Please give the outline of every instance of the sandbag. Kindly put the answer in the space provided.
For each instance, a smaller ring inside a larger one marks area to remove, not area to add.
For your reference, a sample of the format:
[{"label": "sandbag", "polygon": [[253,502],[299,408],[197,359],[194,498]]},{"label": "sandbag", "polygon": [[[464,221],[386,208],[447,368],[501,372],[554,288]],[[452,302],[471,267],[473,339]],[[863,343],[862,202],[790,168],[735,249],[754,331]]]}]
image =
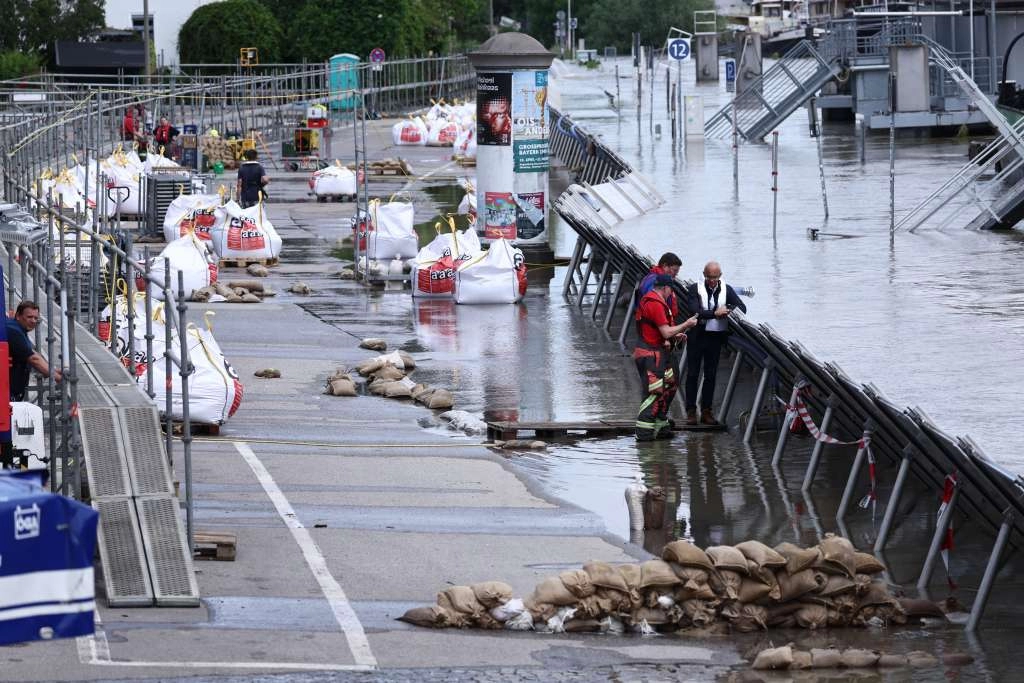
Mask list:
[{"label": "sandbag", "polygon": [[856,551],[851,542],[844,537],[828,534],[818,545],[822,555],[822,562],[823,568],[835,567],[851,579],[856,573],[855,555]]},{"label": "sandbag", "polygon": [[583,569],[563,572],[558,576],[565,588],[578,598],[585,598],[594,595],[596,589],[589,576]]},{"label": "sandbag", "polygon": [[352,397],[357,396],[357,393],[354,381],[346,375],[339,377],[333,377],[328,380],[328,389],[327,393],[334,396],[339,396]]},{"label": "sandbag", "polygon": [[747,559],[755,563],[758,567],[765,568],[775,568],[787,566],[787,559],[776,551],[762,543],[755,540],[748,540],[735,546]]},{"label": "sandbag", "polygon": [[583,569],[588,575],[593,585],[625,592],[629,590],[625,580],[620,572],[613,566],[605,562],[592,560],[583,565]]},{"label": "sandbag", "polygon": [[[218,271],[217,259],[207,243],[190,233],[171,242],[155,257],[150,259],[150,274],[158,282],[164,282],[166,266],[170,265],[170,274],[171,288],[176,297],[178,293],[178,272],[183,275],[184,297],[190,300],[198,290],[211,285],[217,281]],[[163,289],[150,282],[148,288],[151,297],[157,301],[162,301],[164,297]]]},{"label": "sandbag", "polygon": [[816,669],[825,668],[836,668],[840,665],[841,659],[841,653],[838,649],[830,648],[821,649],[819,648],[812,648],[810,652],[812,660],[812,667]]},{"label": "sandbag", "polygon": [[907,616],[917,618],[936,618],[945,620],[947,617],[939,605],[929,600],[908,598],[898,598],[897,600]]},{"label": "sandbag", "polygon": [[390,381],[395,381],[403,379],[405,376],[405,372],[391,365],[386,365],[369,374],[372,378]]},{"label": "sandbag", "polygon": [[369,213],[372,225],[366,239],[366,257],[371,260],[379,260],[389,261],[396,258],[405,259],[416,257],[418,250],[418,238],[414,228],[414,208],[411,202],[393,201],[384,204],[379,200],[371,200],[369,207]]},{"label": "sandbag", "polygon": [[642,563],[640,567],[641,571],[640,587],[644,588],[652,586],[672,586],[682,583],[669,564],[663,560],[650,560]]},{"label": "sandbag", "polygon": [[777,572],[776,577],[780,591],[779,602],[785,602],[794,601],[809,593],[815,593],[825,586],[827,582],[826,576],[809,568],[795,573]]},{"label": "sandbag", "polygon": [[337,163],[314,172],[309,181],[310,188],[317,197],[332,196],[354,196],[357,191],[357,173]]},{"label": "sandbag", "polygon": [[854,552],[854,564],[856,573],[861,574],[874,574],[884,572],[885,568],[884,564],[874,556],[868,553],[860,552]]},{"label": "sandbag", "polygon": [[392,126],[392,134],[393,144],[397,146],[404,146],[413,145],[422,146],[426,144],[428,130],[426,124],[418,117],[398,122]]},{"label": "sandbag", "polygon": [[662,559],[672,563],[676,563],[682,567],[696,567],[702,569],[709,570],[713,569],[714,565],[706,553],[698,547],[683,540],[678,540],[665,545],[662,551]]},{"label": "sandbag", "polygon": [[786,571],[791,574],[795,574],[812,566],[820,560],[820,550],[816,547],[804,549],[797,546],[791,543],[785,542],[776,546],[775,550],[786,559]]},{"label": "sandbag", "polygon": [[211,228],[211,239],[214,249],[220,258],[236,260],[254,259],[277,259],[282,247],[282,240],[264,211],[262,202],[246,209],[231,201],[223,207],[227,217],[226,222]]},{"label": "sandbag", "polygon": [[794,650],[792,655],[793,657],[792,662],[789,667],[790,670],[800,670],[812,668],[812,654],[808,651]]},{"label": "sandbag", "polygon": [[795,613],[795,617],[799,626],[811,630],[827,627],[828,614],[826,607],[822,605],[812,604],[805,604]]},{"label": "sandbag", "polygon": [[485,611],[483,605],[477,600],[473,589],[467,586],[456,585],[448,588],[437,595],[437,603],[442,607],[455,612],[474,618],[481,613]]},{"label": "sandbag", "polygon": [[744,574],[748,573],[747,561],[742,552],[732,546],[713,546],[706,548],[705,551],[713,564],[714,568],[721,570],[724,569]]},{"label": "sandbag", "polygon": [[442,388],[438,388],[431,391],[425,399],[421,401],[427,408],[435,410],[447,410],[452,408],[453,404],[453,395],[447,390]]},{"label": "sandbag", "polygon": [[757,654],[751,668],[757,670],[767,670],[788,669],[793,661],[793,649],[788,645],[781,647],[763,650]]},{"label": "sandbag", "polygon": [[653,626],[662,625],[671,623],[671,619],[666,610],[659,608],[643,607],[639,607],[630,615],[630,623],[635,625],[644,622]]},{"label": "sandbag", "polygon": [[736,631],[742,633],[748,633],[767,629],[767,622],[768,616],[767,611],[763,606],[748,604],[744,604],[739,607],[737,613],[728,620]]},{"label": "sandbag", "polygon": [[737,600],[739,597],[739,592],[743,578],[741,574],[735,571],[726,569],[722,569],[717,572],[717,576],[718,582],[716,583],[714,574],[711,577],[711,583],[712,587],[718,596],[730,600]]},{"label": "sandbag", "polygon": [[467,622],[463,616],[456,614],[445,608],[438,605],[430,605],[432,606],[414,608],[407,611],[398,620],[418,626],[430,628],[441,628],[452,627],[461,628],[466,626]]},{"label": "sandbag", "polygon": [[847,668],[865,668],[874,667],[877,663],[879,659],[879,653],[865,649],[849,648],[841,652],[840,661],[840,665]]},{"label": "sandbag", "polygon": [[[764,583],[745,578],[741,582],[738,592],[738,599],[744,603],[753,603],[769,597],[773,590],[772,587]],[[775,588],[776,597],[779,593],[777,584]]]},{"label": "sandbag", "polygon": [[818,592],[822,597],[834,597],[848,593],[853,593],[856,588],[856,584],[847,577],[839,575],[831,575],[828,578],[825,586],[821,588]]},{"label": "sandbag", "polygon": [[513,592],[511,587],[506,583],[499,581],[487,581],[474,584],[471,587],[475,597],[485,608],[490,609],[506,603],[512,599]]},{"label": "sandbag", "polygon": [[559,576],[552,576],[546,578],[536,585],[535,589],[530,597],[529,602],[537,604],[543,604],[559,606],[566,606],[575,604],[578,599],[564,584]]},{"label": "sandbag", "polygon": [[526,267],[522,251],[514,247],[506,240],[499,239],[492,242],[487,252],[461,266],[456,272],[456,284],[455,301],[460,304],[516,303],[521,300],[526,290]]},{"label": "sandbag", "polygon": [[715,612],[706,601],[694,599],[688,600],[680,604],[683,616],[683,622],[698,628],[704,628],[715,621]]}]

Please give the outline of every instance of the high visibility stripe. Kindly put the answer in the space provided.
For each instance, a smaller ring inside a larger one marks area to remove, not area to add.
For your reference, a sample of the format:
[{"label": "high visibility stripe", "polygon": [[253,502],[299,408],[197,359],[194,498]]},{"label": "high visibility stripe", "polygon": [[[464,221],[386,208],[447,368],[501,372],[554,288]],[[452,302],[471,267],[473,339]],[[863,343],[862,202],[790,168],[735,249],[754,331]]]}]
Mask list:
[{"label": "high visibility stripe", "polygon": [[57,602],[62,603],[85,599],[93,600],[94,596],[94,571],[92,566],[87,568],[41,571],[11,575],[0,578],[0,618],[10,618],[4,616],[4,611],[30,604]]},{"label": "high visibility stripe", "polygon": [[663,380],[660,379],[655,382],[648,384],[648,393],[652,393],[662,388],[664,384]]},{"label": "high visibility stripe", "polygon": [[634,423],[637,429],[646,429],[653,430],[656,428],[656,424],[654,423],[638,420]]},{"label": "high visibility stripe", "polygon": [[653,395],[649,395],[643,402],[640,407],[638,412],[641,413],[653,403],[658,398]]}]

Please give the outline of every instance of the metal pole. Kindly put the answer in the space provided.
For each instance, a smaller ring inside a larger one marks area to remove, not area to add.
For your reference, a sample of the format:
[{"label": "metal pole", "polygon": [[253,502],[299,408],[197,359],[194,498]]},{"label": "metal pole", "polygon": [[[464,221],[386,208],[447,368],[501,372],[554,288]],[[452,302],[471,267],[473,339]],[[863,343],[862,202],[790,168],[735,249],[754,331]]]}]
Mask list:
[{"label": "metal pole", "polygon": [[717,420],[720,424],[726,424],[728,413],[733,397],[739,373],[743,359],[743,350],[737,352],[720,408]]},{"label": "metal pole", "polygon": [[871,433],[874,428],[873,422],[870,419],[865,422],[863,435],[864,445],[858,448],[847,481],[836,515],[837,521],[841,523],[845,517],[850,502],[853,496],[857,478],[864,461]]},{"label": "metal pole", "polygon": [[823,154],[822,135],[822,131],[818,121],[817,107],[814,105],[816,99],[812,98],[809,103],[809,115],[813,118],[811,122],[812,132],[816,140],[819,173],[824,213],[824,217],[827,221],[829,213]]},{"label": "metal pole", "polygon": [[634,309],[637,304],[637,292],[636,288],[633,288],[629,302],[627,306],[622,326],[618,337],[618,341],[620,345],[624,344],[625,339],[627,335],[630,324],[632,321]]},{"label": "metal pole", "polygon": [[737,116],[736,101],[736,97],[734,92],[731,110],[732,137],[733,157],[733,170],[734,190],[738,192],[738,156],[739,152]]},{"label": "metal pole", "polygon": [[172,453],[173,437],[173,390],[172,331],[172,314],[170,310],[171,278],[170,262],[168,257],[164,257],[164,300],[163,311],[165,331],[164,347],[165,367],[165,397],[166,401],[165,418],[165,442],[166,452],[169,462],[173,463]]},{"label": "metal pole", "polygon": [[187,537],[190,554],[194,549],[193,502],[191,447],[192,440],[189,409],[188,379],[193,370],[188,351],[187,318],[187,307],[185,303],[184,282],[184,272],[178,270],[178,289],[177,308],[179,319],[180,360],[180,369],[182,404],[182,430],[183,456],[185,471],[186,497],[186,523]]},{"label": "metal pole", "polygon": [[577,308],[582,308],[582,304],[593,268],[596,256],[595,250],[592,246],[587,260],[587,266],[580,284],[576,305]]},{"label": "metal pole", "polygon": [[772,169],[771,173],[772,177],[772,197],[773,201],[772,216],[773,240],[777,237],[777,210],[778,188],[778,131],[772,131],[772,150],[771,157]]},{"label": "metal pole", "polygon": [[795,406],[799,391],[799,387],[794,385],[786,410],[782,426],[779,433],[776,446],[771,463],[773,467],[778,467],[787,442],[791,426],[797,415]]},{"label": "metal pole", "polygon": [[[810,489],[820,461],[821,454],[825,444],[820,440],[816,440],[805,475],[802,486],[802,489],[806,494]],[[834,411],[834,405],[837,399],[830,395],[820,429],[823,434],[827,434],[829,429]]]},{"label": "metal pole", "polygon": [[153,329],[153,317],[150,279],[151,275],[151,265],[148,247],[144,251],[146,286],[144,299],[146,322],[145,340],[146,344],[146,359],[145,363],[147,375],[146,384],[146,392],[150,399],[155,399],[154,380],[154,374],[153,341],[155,337]]},{"label": "metal pole", "polygon": [[890,74],[890,91],[889,89],[890,109],[889,148],[889,158],[890,166],[889,170],[890,190],[890,245],[894,244],[895,222],[895,79],[894,74]]},{"label": "metal pole", "polygon": [[743,440],[744,444],[749,444],[753,434],[760,411],[768,381],[771,374],[773,364],[770,359],[766,361],[756,390]]},{"label": "metal pole", "polygon": [[934,570],[935,564],[940,554],[943,540],[951,521],[954,509],[959,497],[960,489],[958,484],[954,484],[954,488],[950,501],[943,510],[937,521],[936,526],[917,585],[918,590],[922,593],[926,591]]},{"label": "metal pole", "polygon": [[885,546],[895,518],[899,501],[907,476],[913,456],[913,447],[909,445],[903,449],[902,458],[895,483],[887,505],[878,536],[873,547],[875,553],[881,552]]},{"label": "metal pole", "polygon": [[603,328],[606,333],[609,331],[619,297],[620,296],[622,287],[625,281],[625,274],[621,272],[617,281],[610,300],[603,325]]},{"label": "metal pole", "polygon": [[996,7],[995,0],[990,0],[988,13],[989,27],[988,35],[989,59],[989,74],[990,92],[993,93],[997,92],[997,54],[996,50],[997,36]]},{"label": "metal pole", "polygon": [[973,82],[975,79],[975,25],[974,4],[974,0],[970,0],[969,4],[970,26],[970,75]]},{"label": "metal pole", "polygon": [[572,256],[569,262],[568,267],[563,284],[563,297],[568,298],[571,289],[575,287],[574,278],[585,248],[585,244],[582,237],[578,236],[576,242]]},{"label": "metal pole", "polygon": [[1000,528],[973,605],[965,630],[971,634],[976,631],[987,602],[995,577],[1002,553],[1008,539],[1014,516],[1007,510],[1004,514],[1004,520]]},{"label": "metal pole", "polygon": [[592,320],[596,320],[597,311],[603,294],[606,289],[611,266],[610,260],[606,260],[599,277],[596,291],[592,302],[590,316]]}]

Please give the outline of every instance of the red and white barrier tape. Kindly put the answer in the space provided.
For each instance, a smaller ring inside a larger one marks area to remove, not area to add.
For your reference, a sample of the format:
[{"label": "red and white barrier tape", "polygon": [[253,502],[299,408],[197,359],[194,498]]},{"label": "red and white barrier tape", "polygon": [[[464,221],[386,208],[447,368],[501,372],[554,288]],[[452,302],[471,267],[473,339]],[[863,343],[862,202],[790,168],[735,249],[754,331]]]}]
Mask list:
[{"label": "red and white barrier tape", "polygon": [[793,406],[786,404],[787,411],[796,412],[814,439],[824,443],[840,445],[856,445],[860,448],[865,448],[870,441],[870,439],[866,434],[856,441],[842,441],[822,432],[817,426],[810,415],[807,407],[800,395],[798,393]]},{"label": "red and white barrier tape", "polygon": [[870,486],[869,491],[860,502],[859,505],[863,510],[870,506],[872,510],[872,520],[874,520],[877,507],[877,492],[876,461],[873,452],[868,443],[864,447],[867,455]]},{"label": "red and white barrier tape", "polygon": [[[944,538],[940,547],[941,555],[945,566],[947,578],[947,582],[951,590],[956,590],[957,586],[949,572],[949,554],[953,547],[953,530],[952,519],[950,519]],[[956,474],[952,473],[945,477],[943,494],[941,503],[938,512],[938,518],[940,518],[945,510],[951,502],[956,485]]]}]

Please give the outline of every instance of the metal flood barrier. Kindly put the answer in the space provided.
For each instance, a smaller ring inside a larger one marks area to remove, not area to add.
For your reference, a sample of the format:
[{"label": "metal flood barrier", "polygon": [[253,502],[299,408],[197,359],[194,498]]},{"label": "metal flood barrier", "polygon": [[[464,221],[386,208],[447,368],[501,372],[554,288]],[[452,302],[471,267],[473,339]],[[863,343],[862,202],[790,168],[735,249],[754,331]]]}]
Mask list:
[{"label": "metal flood barrier", "polygon": [[[841,437],[848,443],[867,438],[872,450],[899,468],[873,548],[882,554],[900,520],[901,500],[908,477],[913,476],[930,489],[942,493],[948,476],[955,476],[953,496],[937,523],[916,586],[926,594],[954,507],[993,532],[995,539],[966,627],[973,632],[978,626],[1012,533],[1017,541],[1024,532],[1024,479],[1000,468],[968,437],[954,437],[941,430],[920,407],[901,408],[885,397],[874,385],[855,382],[838,365],[819,360],[799,342],[784,339],[766,323],[755,323],[736,310],[728,318],[734,360],[717,418],[724,423],[730,419],[739,371],[745,365],[759,377],[743,433],[743,443],[749,443],[758,427],[758,418],[780,390],[790,396],[771,460],[776,469],[784,456],[798,398],[805,404],[822,432]],[[553,203],[557,213],[578,234],[561,293],[570,303],[582,311],[588,295],[590,318],[596,321],[604,305],[602,327],[609,334],[618,314],[622,314],[616,339],[623,345],[633,327],[637,285],[655,262],[609,231],[621,221],[603,188],[630,183],[638,203],[650,202],[644,213],[658,204],[659,195],[624,162],[563,114],[552,111],[551,152],[576,174],[577,180]],[[837,527],[845,534],[845,518],[855,492],[866,480],[866,449],[863,442],[857,448],[836,517]],[[812,488],[825,444],[818,439],[813,448],[801,486],[805,493]],[[677,281],[674,287],[686,316],[691,315],[684,292],[690,281]],[[598,173],[586,160],[601,159],[610,164]]]}]

